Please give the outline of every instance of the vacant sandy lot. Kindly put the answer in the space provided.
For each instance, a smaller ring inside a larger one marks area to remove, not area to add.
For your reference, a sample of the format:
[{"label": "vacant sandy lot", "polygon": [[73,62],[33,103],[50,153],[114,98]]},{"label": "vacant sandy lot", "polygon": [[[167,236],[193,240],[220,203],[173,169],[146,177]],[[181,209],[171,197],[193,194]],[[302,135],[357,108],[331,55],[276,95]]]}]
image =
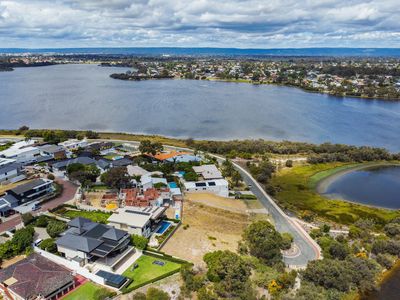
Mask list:
[{"label": "vacant sandy lot", "polygon": [[205,194],[194,194],[185,196],[183,214],[183,224],[175,233],[161,250],[167,253],[192,262],[196,265],[200,266],[204,266],[203,257],[207,252],[218,250],[227,250],[236,251],[238,243],[244,230],[254,217],[246,211],[248,207],[241,201],[218,197]]},{"label": "vacant sandy lot", "polygon": [[222,209],[227,210],[238,213],[245,213],[247,208],[246,204],[241,200],[234,199],[221,197],[210,193],[185,193],[185,201],[190,201]]}]

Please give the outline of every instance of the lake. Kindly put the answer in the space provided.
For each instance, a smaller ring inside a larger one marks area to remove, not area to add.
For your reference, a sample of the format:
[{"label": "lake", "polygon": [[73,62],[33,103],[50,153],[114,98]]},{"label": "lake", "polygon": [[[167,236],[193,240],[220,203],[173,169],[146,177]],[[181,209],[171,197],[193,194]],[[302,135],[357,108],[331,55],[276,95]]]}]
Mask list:
[{"label": "lake", "polygon": [[37,128],[89,129],[103,131],[117,131],[164,135],[173,137],[211,139],[226,139],[262,138],[274,140],[287,140],[317,143],[327,142],[384,147],[392,151],[400,151],[400,102],[333,97],[326,95],[305,92],[297,88],[239,83],[187,80],[153,80],[136,82],[122,81],[109,78],[111,73],[128,71],[128,68],[110,68],[93,65],[58,65],[45,67],[19,68],[12,72],[0,72],[0,128],[17,128],[24,125]]},{"label": "lake", "polygon": [[400,297],[400,263],[397,263],[390,272],[389,274],[382,283],[379,290],[369,295],[362,298],[362,300],[398,300]]},{"label": "lake", "polygon": [[342,199],[363,204],[395,209],[400,209],[400,197],[399,193],[400,187],[400,166],[382,166],[380,167],[372,167],[346,172],[343,175],[339,175],[325,188],[324,195],[330,198],[338,199]]}]

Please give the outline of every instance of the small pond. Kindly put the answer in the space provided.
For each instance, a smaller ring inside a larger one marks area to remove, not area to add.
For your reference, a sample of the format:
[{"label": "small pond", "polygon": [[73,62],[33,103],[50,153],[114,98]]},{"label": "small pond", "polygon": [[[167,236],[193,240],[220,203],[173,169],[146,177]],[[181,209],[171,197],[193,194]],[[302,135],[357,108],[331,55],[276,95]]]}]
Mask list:
[{"label": "small pond", "polygon": [[362,204],[394,209],[400,209],[400,166],[380,166],[378,167],[371,167],[345,172],[336,176],[324,189],[323,195],[333,199],[341,199],[359,203]]}]

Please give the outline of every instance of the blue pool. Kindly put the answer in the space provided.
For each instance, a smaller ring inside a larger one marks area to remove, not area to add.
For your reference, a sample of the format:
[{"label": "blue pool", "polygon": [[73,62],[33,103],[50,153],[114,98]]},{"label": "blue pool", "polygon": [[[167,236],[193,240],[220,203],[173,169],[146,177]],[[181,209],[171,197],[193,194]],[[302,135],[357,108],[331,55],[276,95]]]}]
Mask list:
[{"label": "blue pool", "polygon": [[178,188],[177,184],[175,182],[171,182],[167,184],[170,186],[168,187],[173,188]]},{"label": "blue pool", "polygon": [[162,221],[160,228],[155,232],[158,234],[163,234],[171,225],[171,223],[166,221]]}]

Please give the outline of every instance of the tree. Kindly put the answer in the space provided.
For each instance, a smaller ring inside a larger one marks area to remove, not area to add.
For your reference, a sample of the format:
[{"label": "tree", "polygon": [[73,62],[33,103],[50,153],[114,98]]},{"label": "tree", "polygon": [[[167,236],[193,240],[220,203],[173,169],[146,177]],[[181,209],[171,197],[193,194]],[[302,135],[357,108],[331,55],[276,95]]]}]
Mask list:
[{"label": "tree", "polygon": [[149,140],[143,140],[142,142],[141,140],[139,147],[139,151],[143,154],[149,154],[154,155],[158,153],[159,152],[163,151],[163,147],[162,144],[157,142],[153,143]]},{"label": "tree", "polygon": [[57,246],[54,240],[55,239],[50,238],[42,241],[39,246],[40,249],[47,251],[51,253],[53,253],[57,252]]},{"label": "tree", "polygon": [[34,220],[34,218],[32,214],[30,213],[25,213],[21,215],[21,218],[24,225],[26,226],[33,222]]},{"label": "tree", "polygon": [[11,241],[12,246],[15,254],[18,254],[25,250],[26,248],[30,247],[33,241],[34,230],[33,227],[27,227],[16,231]]},{"label": "tree", "polygon": [[385,224],[384,230],[387,235],[391,237],[399,236],[400,234],[400,224],[398,223],[390,223],[386,225]]},{"label": "tree", "polygon": [[101,181],[108,186],[108,187],[117,189],[129,187],[130,185],[130,178],[128,173],[126,167],[115,167],[117,168],[113,168],[106,172],[101,175]]},{"label": "tree", "polygon": [[347,292],[349,290],[351,281],[351,275],[346,268],[344,263],[336,260],[328,259],[321,260],[317,260],[309,262],[306,269],[303,273],[303,279],[323,287],[327,289],[336,289],[343,292]]},{"label": "tree", "polygon": [[286,232],[281,234],[282,239],[282,243],[281,248],[282,250],[286,250],[290,249],[293,242],[293,237],[290,233],[286,233]]},{"label": "tree", "polygon": [[51,236],[49,237],[55,238],[57,237],[63,232],[67,229],[67,225],[64,222],[60,221],[53,220],[49,222],[46,228],[47,233]]},{"label": "tree", "polygon": [[203,257],[208,269],[207,274],[207,278],[213,283],[213,288],[216,294],[221,298],[229,298],[248,300],[255,299],[255,293],[251,286],[249,279],[251,273],[251,269],[248,263],[242,259],[239,255],[227,250],[223,251],[222,250],[208,253]]},{"label": "tree", "polygon": [[282,238],[281,236],[268,221],[262,220],[253,223],[248,226],[245,230],[243,235],[243,239],[249,248],[250,254],[260,259],[268,265],[273,265],[282,261],[282,256],[281,251],[282,245]]},{"label": "tree", "polygon": [[83,186],[89,186],[94,182],[95,182],[97,178],[100,174],[100,171],[95,164],[87,165],[85,165],[77,163],[75,163],[70,165],[67,168],[68,177],[73,180],[77,180]]},{"label": "tree", "polygon": [[343,244],[345,243],[340,243],[336,241],[335,241],[330,245],[329,250],[329,254],[330,254],[332,258],[337,258],[335,259],[343,260],[348,256],[350,252],[347,245]]},{"label": "tree", "polygon": [[47,217],[43,215],[40,216],[36,219],[35,224],[38,227],[47,227],[49,221],[48,217]]},{"label": "tree", "polygon": [[143,250],[147,247],[148,241],[148,239],[140,235],[134,234],[132,234],[131,237],[131,241],[132,245],[139,249]]}]

